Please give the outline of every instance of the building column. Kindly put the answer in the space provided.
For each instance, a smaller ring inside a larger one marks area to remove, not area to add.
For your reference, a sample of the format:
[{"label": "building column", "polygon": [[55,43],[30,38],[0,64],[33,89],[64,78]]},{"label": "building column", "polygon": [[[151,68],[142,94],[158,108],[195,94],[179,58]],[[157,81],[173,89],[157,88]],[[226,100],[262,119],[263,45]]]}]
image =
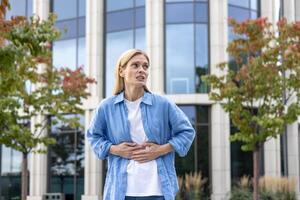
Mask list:
[{"label": "building column", "polygon": [[[103,96],[103,67],[104,43],[103,39],[104,31],[104,1],[94,0],[96,1],[86,1],[86,66],[85,70],[87,75],[96,79],[97,83],[92,85],[88,89],[91,94],[88,99],[84,102],[85,116],[85,131],[88,128],[93,115],[93,111],[99,103]],[[105,172],[103,170],[103,161],[99,160],[96,156],[91,148],[89,142],[85,136],[85,158],[84,181],[84,195],[82,195],[82,200],[98,200],[102,199],[103,181],[103,177]]]},{"label": "building column", "polygon": [[297,121],[292,124],[287,126],[287,148],[288,148],[287,152],[288,160],[288,176],[291,180],[295,180],[296,182],[296,188],[297,199],[300,199],[299,186],[299,142],[298,123]]},{"label": "building column", "polygon": [[[29,161],[30,163],[30,167],[29,172],[30,170],[29,196],[27,196],[27,200],[43,200],[43,195],[48,192],[47,191],[47,181],[48,173],[47,175],[48,166],[47,168],[48,163],[47,154],[30,153],[30,157]],[[49,0],[33,0],[33,14],[39,16],[40,19],[43,20],[47,19],[49,14],[50,2]],[[35,129],[34,126],[35,123],[40,123],[44,121],[46,124],[46,117],[41,115],[34,117],[31,118],[31,124],[32,130]],[[39,64],[38,67],[39,70],[43,70],[45,68],[44,64]],[[46,135],[48,134],[46,130],[42,132],[41,136]],[[40,144],[37,148],[41,148]],[[42,148],[46,148],[48,147],[44,147]]]},{"label": "building column", "polygon": [[[300,198],[299,185],[299,135],[298,130],[299,132],[298,125],[298,121],[297,121],[292,124],[287,126],[287,150],[288,170],[288,177],[295,180],[296,182],[296,193],[299,200]],[[296,5],[294,0],[284,0],[283,3],[284,3],[283,8],[284,6],[284,17],[286,17],[288,22],[292,22],[295,21],[296,13],[295,5],[296,7]],[[295,102],[295,99],[290,100]]]},{"label": "building column", "polygon": [[[279,137],[276,139],[273,138],[264,143],[264,168],[265,176],[281,176],[281,170],[280,143],[280,139]],[[279,10],[280,8],[278,4],[277,5],[275,1],[261,1],[261,16],[263,17],[267,17],[270,22],[274,25],[274,28],[276,28],[276,24],[279,18]]]},{"label": "building column", "polygon": [[[213,104],[211,110],[211,170],[212,200],[218,200],[225,199],[230,191],[231,185],[230,158],[230,122],[228,113],[225,112],[220,104]],[[226,61],[228,57],[226,50],[228,39],[228,26],[227,19],[228,14],[227,9],[228,9],[227,0],[221,0],[217,1],[209,1],[210,19],[210,50],[211,74],[221,75],[221,72],[216,66],[218,63]]]},{"label": "building column", "polygon": [[300,1],[295,0],[295,20],[298,21],[300,20]]},{"label": "building column", "polygon": [[146,6],[145,4],[146,14],[146,50],[149,56],[150,60],[150,72],[148,82],[150,90],[154,92],[164,94],[164,16],[164,0],[146,0]]}]

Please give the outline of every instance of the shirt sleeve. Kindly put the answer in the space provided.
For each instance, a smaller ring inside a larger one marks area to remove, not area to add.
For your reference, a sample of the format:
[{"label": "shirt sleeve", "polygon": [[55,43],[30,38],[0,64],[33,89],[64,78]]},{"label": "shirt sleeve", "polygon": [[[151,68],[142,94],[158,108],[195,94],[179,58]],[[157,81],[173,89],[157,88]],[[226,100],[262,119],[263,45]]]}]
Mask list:
[{"label": "shirt sleeve", "polygon": [[99,159],[104,159],[108,157],[110,147],[112,144],[109,140],[107,136],[107,128],[104,111],[103,109],[102,102],[97,108],[94,115],[90,125],[87,131],[87,138],[93,150]]},{"label": "shirt sleeve", "polygon": [[195,131],[188,119],[181,109],[174,103],[170,103],[169,108],[169,113],[168,111],[169,117],[169,121],[172,133],[171,135],[172,135],[171,139],[168,141],[172,146],[177,153],[182,157],[186,156],[190,148],[195,137]]}]

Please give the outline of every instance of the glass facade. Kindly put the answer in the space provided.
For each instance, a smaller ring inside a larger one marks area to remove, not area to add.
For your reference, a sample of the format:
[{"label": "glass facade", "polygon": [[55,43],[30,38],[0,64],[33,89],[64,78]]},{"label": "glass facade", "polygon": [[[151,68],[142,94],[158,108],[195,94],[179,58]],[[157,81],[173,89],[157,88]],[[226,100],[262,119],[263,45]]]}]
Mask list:
[{"label": "glass facade", "polygon": [[[65,200],[80,200],[81,196],[84,192],[84,132],[83,128],[79,128],[75,129],[65,125],[58,120],[58,123],[51,126],[50,136],[56,139],[56,144],[50,146],[48,151],[49,157],[49,187],[48,191],[55,193],[65,193]],[[80,123],[84,126],[84,116],[81,115],[77,116],[72,115],[68,115],[68,117],[77,117],[80,119]],[[50,117],[50,124],[53,120],[57,121],[57,119],[53,117]]]},{"label": "glass facade", "polygon": [[[252,152],[245,152],[241,150],[242,142],[231,142],[231,172],[232,184],[236,183],[236,181],[239,181],[239,178],[245,175],[248,176],[253,176],[253,159]],[[259,0],[242,0],[244,1],[236,0],[228,0],[228,16],[235,19],[240,22],[249,19],[255,19],[260,15],[259,10]],[[231,27],[227,27],[229,28],[228,34],[229,42],[238,37],[232,33]],[[238,68],[233,61],[231,61],[229,67],[234,70]],[[231,134],[233,134],[237,131],[235,127],[231,126]],[[261,167],[260,171],[263,172],[263,158],[261,158]],[[264,155],[261,153],[261,157]]]},{"label": "glass facade", "polygon": [[57,0],[52,0],[52,11],[57,14],[57,18],[56,27],[60,29],[62,33],[61,38],[53,43],[53,65],[58,68],[63,67],[67,67],[72,69],[76,69],[78,67],[84,67],[85,63],[85,0],[69,0],[65,1]]},{"label": "glass facade", "polygon": [[205,194],[209,196],[209,186],[210,168],[209,170],[210,162],[209,154],[210,144],[210,121],[209,110],[210,110],[208,106],[188,105],[180,105],[179,108],[186,114],[190,121],[196,131],[195,139],[186,157],[180,157],[176,154],[175,164],[178,177],[179,176],[184,176],[184,174],[191,172],[202,172],[202,177],[208,179],[205,186]]},{"label": "glass facade", "polygon": [[128,49],[132,48],[136,48],[140,49],[145,50],[145,0],[106,0],[105,2],[106,12],[105,17],[106,21],[105,25],[105,36],[106,40],[105,42],[106,46],[105,51],[105,96],[111,96],[114,85],[114,71],[117,60],[121,54]]},{"label": "glass facade", "polygon": [[[65,193],[65,200],[80,200],[84,192],[84,132],[82,128],[74,129],[70,128],[59,122],[59,123],[51,127],[50,136],[56,139],[57,143],[49,148],[49,167],[48,171],[49,177],[48,192],[61,193]],[[52,0],[52,11],[58,15],[56,25],[62,32],[61,38],[53,43],[53,64],[56,68],[66,67],[73,69],[85,66],[85,9],[86,0],[68,0],[64,1],[58,0]],[[84,125],[84,116],[79,116],[81,124]],[[50,123],[56,118],[50,117]],[[74,117],[74,115],[68,115],[68,117]]]},{"label": "glass facade", "polygon": [[[9,200],[14,199],[21,199],[21,175],[22,157],[22,153],[18,151],[14,150],[3,145],[0,145],[0,200],[5,199]],[[5,18],[10,20],[12,16],[22,16],[31,17],[33,12],[33,0],[11,0],[9,1],[11,9],[6,12]],[[26,120],[24,124],[28,129],[30,126],[30,121]],[[30,83],[27,83],[26,86],[27,90],[30,91]],[[27,163],[30,164],[30,162]]]},{"label": "glass facade", "polygon": [[166,0],[165,7],[165,60],[166,64],[165,77],[165,87],[166,93],[171,94],[207,93],[208,89],[205,83],[202,81],[201,76],[209,73],[209,50],[208,46],[209,44],[208,19],[209,13],[208,2],[204,0],[200,1],[184,0],[186,1],[172,0]]}]

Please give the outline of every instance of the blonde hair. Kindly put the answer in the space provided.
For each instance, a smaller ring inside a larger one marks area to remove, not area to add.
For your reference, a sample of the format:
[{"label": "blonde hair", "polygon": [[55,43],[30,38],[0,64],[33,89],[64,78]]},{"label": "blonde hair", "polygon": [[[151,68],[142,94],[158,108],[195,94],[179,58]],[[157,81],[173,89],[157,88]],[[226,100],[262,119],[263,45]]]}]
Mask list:
[{"label": "blonde hair", "polygon": [[[116,95],[120,93],[125,90],[124,79],[124,78],[120,76],[120,70],[121,68],[125,68],[127,64],[134,56],[139,55],[144,55],[149,63],[150,62],[149,59],[148,55],[143,51],[138,49],[130,49],[122,53],[117,62],[115,68],[115,84],[113,92],[114,95]],[[146,87],[148,86],[144,86],[145,91],[150,92],[150,90]]]}]

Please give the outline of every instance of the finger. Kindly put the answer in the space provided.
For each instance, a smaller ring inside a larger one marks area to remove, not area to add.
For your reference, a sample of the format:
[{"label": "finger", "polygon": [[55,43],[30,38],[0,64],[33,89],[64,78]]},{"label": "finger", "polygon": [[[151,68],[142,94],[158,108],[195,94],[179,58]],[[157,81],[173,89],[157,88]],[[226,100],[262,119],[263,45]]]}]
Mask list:
[{"label": "finger", "polygon": [[144,150],[136,150],[132,152],[132,155],[143,155],[147,153],[147,151],[143,149]]},{"label": "finger", "polygon": [[133,147],[137,145],[137,143],[128,142],[124,142],[125,145]]}]

